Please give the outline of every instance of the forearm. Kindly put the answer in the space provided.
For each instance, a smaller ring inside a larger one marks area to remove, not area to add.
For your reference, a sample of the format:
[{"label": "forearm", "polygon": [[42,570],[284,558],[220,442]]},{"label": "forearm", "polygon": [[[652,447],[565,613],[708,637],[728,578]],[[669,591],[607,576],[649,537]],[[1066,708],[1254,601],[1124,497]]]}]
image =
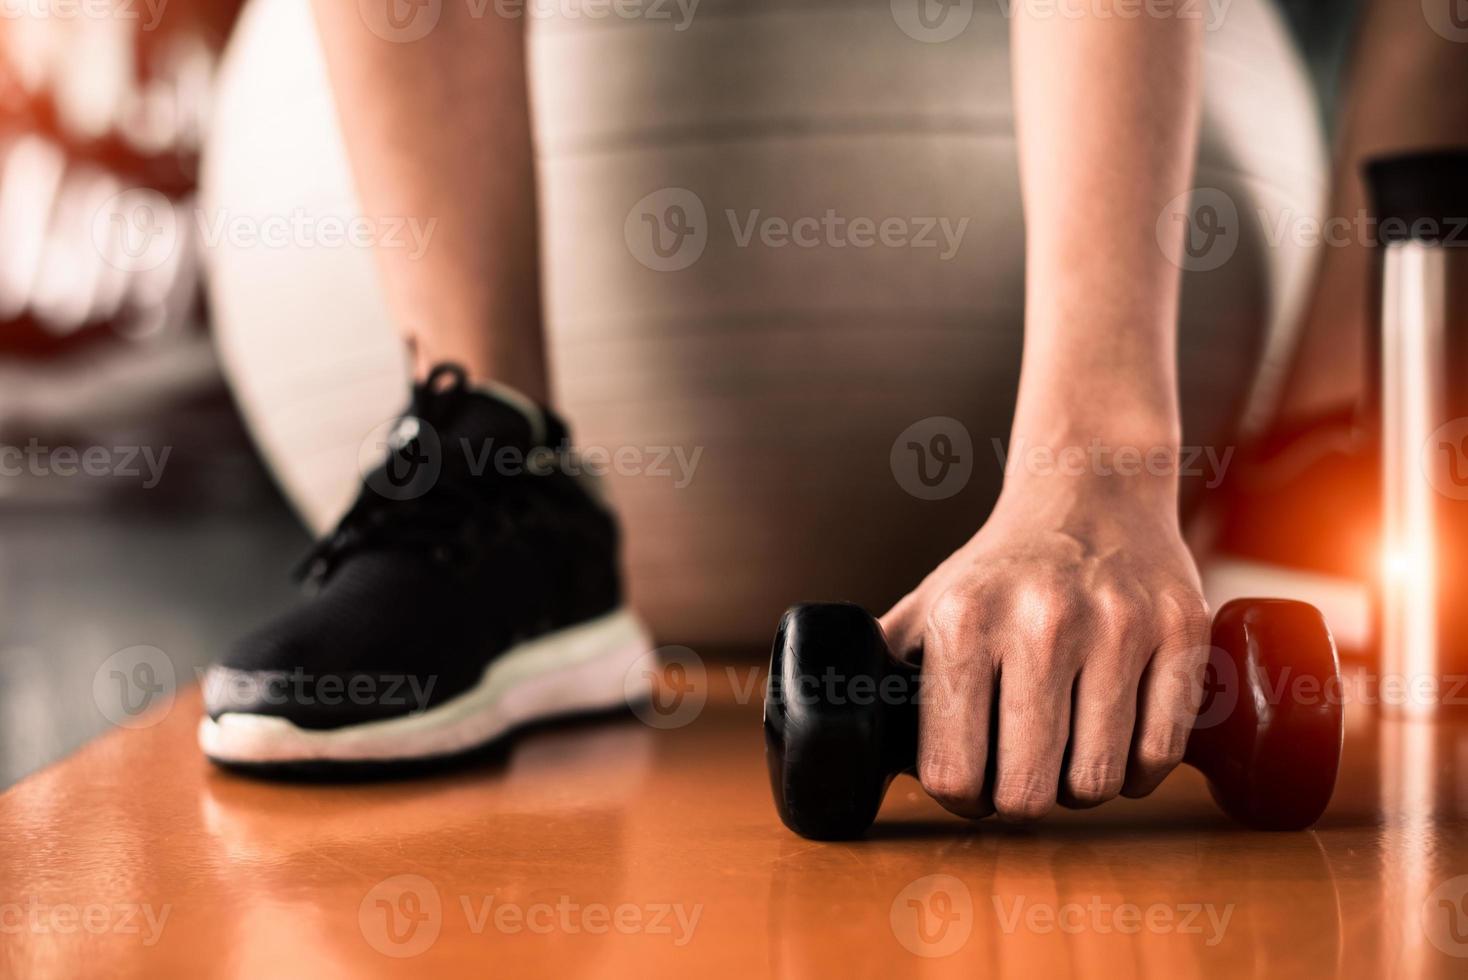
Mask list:
[{"label": "forearm", "polygon": [[1175,445],[1180,428],[1176,386],[1175,343],[1184,223],[1157,221],[1171,200],[1188,189],[1191,179],[1200,104],[1201,21],[1171,17],[1103,17],[1107,0],[1093,0],[1084,16],[1037,16],[1018,1],[1013,20],[1014,82],[1026,231],[1026,306],[1024,360],[1014,431],[1015,441],[1058,448],[1097,440],[1109,445]]}]

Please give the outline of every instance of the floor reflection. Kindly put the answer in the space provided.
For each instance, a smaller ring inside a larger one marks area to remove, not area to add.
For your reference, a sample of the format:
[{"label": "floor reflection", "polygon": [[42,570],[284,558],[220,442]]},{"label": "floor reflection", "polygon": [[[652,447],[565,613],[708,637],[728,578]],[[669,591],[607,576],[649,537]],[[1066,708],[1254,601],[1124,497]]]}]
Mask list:
[{"label": "floor reflection", "polygon": [[1181,769],[1153,798],[1055,814],[1032,829],[950,819],[905,778],[894,785],[874,835],[862,843],[820,844],[795,838],[779,824],[769,797],[756,686],[727,686],[712,669],[707,703],[688,726],[660,730],[629,716],[536,730],[463,767],[422,779],[323,786],[269,783],[217,771],[199,758],[193,744],[198,692],[186,691],[158,725],[109,735],[0,797],[0,875],[8,894],[45,909],[99,902],[168,912],[161,936],[44,932],[6,936],[2,973],[157,973],[179,968],[223,977],[278,973],[286,962],[302,963],[313,978],[396,972],[621,975],[855,976],[1307,976],[1460,975],[1468,957],[1468,844],[1462,774],[1468,761],[1468,726],[1447,718],[1434,723],[1386,721],[1352,705],[1341,781],[1327,817],[1311,832],[1272,834],[1244,831],[1216,810],[1198,773]]}]

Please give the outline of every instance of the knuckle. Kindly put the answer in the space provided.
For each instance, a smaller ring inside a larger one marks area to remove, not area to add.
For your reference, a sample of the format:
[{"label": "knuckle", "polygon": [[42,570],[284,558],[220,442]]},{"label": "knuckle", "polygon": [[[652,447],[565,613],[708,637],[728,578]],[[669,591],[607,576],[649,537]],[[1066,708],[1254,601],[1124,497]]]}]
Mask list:
[{"label": "knuckle", "polygon": [[1166,775],[1182,761],[1186,747],[1186,734],[1180,725],[1168,725],[1164,731],[1146,733],[1140,743],[1136,752],[1137,765],[1146,773],[1156,775]]},{"label": "knuckle", "polygon": [[1170,656],[1155,658],[1149,668],[1154,674],[1154,695],[1148,709],[1148,714],[1155,726],[1169,725],[1175,730],[1190,732],[1206,693],[1205,686],[1210,649],[1206,644],[1194,644],[1182,649],[1174,648]]},{"label": "knuckle", "polygon": [[1205,642],[1209,632],[1210,619],[1206,601],[1192,588],[1174,587],[1163,592],[1160,599],[1163,623],[1167,639],[1190,644],[1201,644]]},{"label": "knuckle", "polygon": [[929,608],[926,625],[929,631],[949,638],[958,638],[970,635],[978,627],[978,608],[973,597],[961,591],[947,590],[940,594]]},{"label": "knuckle", "polygon": [[1093,761],[1072,765],[1067,775],[1067,788],[1070,794],[1080,802],[1094,804],[1104,802],[1117,796],[1121,790],[1125,776],[1124,767],[1109,761]]},{"label": "knuckle", "polygon": [[1082,600],[1069,585],[1038,580],[1019,587],[1011,607],[1013,626],[1025,637],[1037,645],[1048,648],[1055,646],[1066,630],[1076,619],[1082,608]]},{"label": "knuckle", "polygon": [[938,758],[920,765],[919,777],[924,790],[946,808],[970,808],[981,800],[983,795],[983,774],[973,772],[948,760]]},{"label": "knuckle", "polygon": [[999,779],[994,794],[994,805],[997,812],[1006,819],[1020,821],[1035,820],[1045,815],[1052,807],[1056,798],[1056,787],[1053,779],[1034,771],[1005,772]]},{"label": "knuckle", "polygon": [[1136,604],[1135,597],[1120,585],[1112,583],[1101,585],[1093,589],[1089,597],[1095,615],[1104,620],[1119,618],[1132,614]]},{"label": "knuckle", "polygon": [[1143,621],[1147,614],[1145,597],[1135,594],[1120,586],[1108,585],[1096,589],[1090,598],[1091,613],[1101,634],[1109,639],[1124,640],[1134,635],[1136,627]]}]

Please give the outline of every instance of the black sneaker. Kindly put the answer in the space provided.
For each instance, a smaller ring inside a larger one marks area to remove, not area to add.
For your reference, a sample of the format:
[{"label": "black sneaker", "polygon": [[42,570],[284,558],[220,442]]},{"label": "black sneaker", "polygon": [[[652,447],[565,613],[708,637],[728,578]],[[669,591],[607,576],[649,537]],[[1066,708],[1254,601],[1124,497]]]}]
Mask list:
[{"label": "black sneaker", "polygon": [[548,410],[468,387],[461,369],[440,365],[414,392],[410,411],[396,424],[385,463],[369,473],[354,507],[302,563],[316,594],[244,640],[205,675],[200,747],[214,762],[266,770],[309,771],[454,756],[487,744],[518,725],[552,716],[614,708],[646,694],[633,667],[651,647],[646,630],[623,602],[618,571],[618,530],[614,516],[566,466],[567,427]]}]

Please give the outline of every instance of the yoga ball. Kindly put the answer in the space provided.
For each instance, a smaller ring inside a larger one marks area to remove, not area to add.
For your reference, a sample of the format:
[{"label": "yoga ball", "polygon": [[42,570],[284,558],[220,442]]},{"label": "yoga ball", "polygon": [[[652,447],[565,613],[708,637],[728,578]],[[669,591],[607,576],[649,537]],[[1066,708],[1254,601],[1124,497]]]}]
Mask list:
[{"label": "yoga ball", "polygon": [[[918,16],[917,0],[586,4],[517,7],[527,16],[542,212],[545,311],[557,404],[596,459],[624,521],[630,594],[665,643],[763,645],[784,605],[802,599],[851,599],[881,611],[980,526],[997,492],[1018,374],[1022,332],[1023,237],[1003,4],[949,4],[938,21]],[[1234,0],[1206,24],[1204,101],[1195,191],[1157,221],[1185,220],[1189,230],[1179,355],[1186,442],[1218,452],[1268,414],[1317,257],[1310,236],[1294,233],[1322,214],[1326,165],[1314,94],[1279,14],[1266,0]],[[358,490],[361,443],[406,403],[406,360],[367,249],[303,231],[282,236],[214,235],[203,245],[220,357],[252,434],[286,494],[313,530],[329,528]],[[286,221],[310,230],[359,215],[313,22],[302,0],[250,0],[223,62],[199,205],[211,228]],[[1106,228],[1072,229],[1105,249]]]}]

